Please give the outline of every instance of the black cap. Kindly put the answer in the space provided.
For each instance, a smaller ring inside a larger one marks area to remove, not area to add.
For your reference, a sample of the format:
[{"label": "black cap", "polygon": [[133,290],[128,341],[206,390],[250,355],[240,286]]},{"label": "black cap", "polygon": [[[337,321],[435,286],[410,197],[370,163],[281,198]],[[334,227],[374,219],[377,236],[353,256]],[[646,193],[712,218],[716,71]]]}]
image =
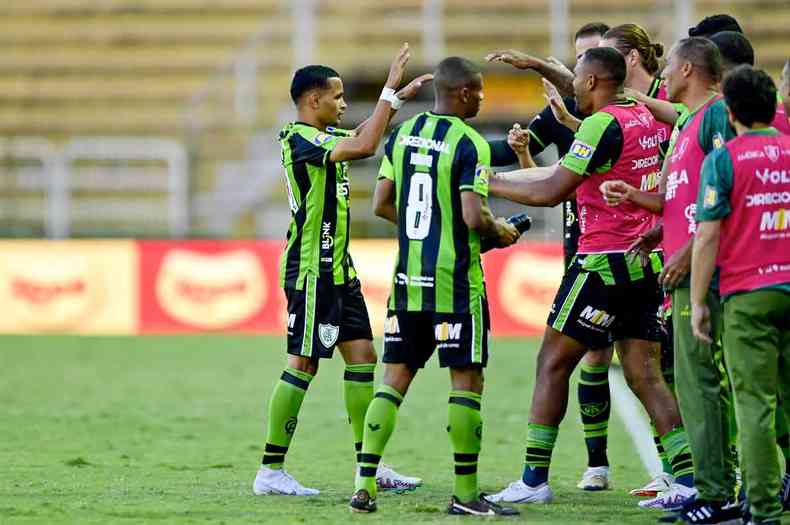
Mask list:
[{"label": "black cap", "polygon": [[735,18],[726,14],[717,14],[705,18],[693,27],[689,28],[688,33],[689,37],[708,37],[716,33],[723,31],[734,31],[740,33],[744,32]]}]

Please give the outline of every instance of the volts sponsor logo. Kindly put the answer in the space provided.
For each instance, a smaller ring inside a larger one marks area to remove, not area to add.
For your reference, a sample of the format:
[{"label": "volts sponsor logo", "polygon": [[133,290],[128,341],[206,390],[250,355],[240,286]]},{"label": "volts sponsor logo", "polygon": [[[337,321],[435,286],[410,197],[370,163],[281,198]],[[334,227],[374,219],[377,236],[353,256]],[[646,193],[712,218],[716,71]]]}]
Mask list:
[{"label": "volts sponsor logo", "polygon": [[778,232],[790,229],[790,209],[779,209],[779,210],[763,212],[761,219],[760,232]]},{"label": "volts sponsor logo", "polygon": [[590,306],[586,306],[581,312],[580,317],[599,327],[606,328],[610,327],[614,322],[616,317],[603,310],[596,309]]},{"label": "volts sponsor logo", "polygon": [[790,174],[785,170],[771,170],[767,168],[763,170],[755,170],[755,176],[764,184],[790,184]]},{"label": "volts sponsor logo", "polygon": [[449,153],[449,145],[445,142],[427,138],[415,136],[402,136],[399,140],[399,146],[409,146],[437,151],[441,153]]},{"label": "volts sponsor logo", "polygon": [[438,342],[455,341],[460,340],[463,323],[450,323],[444,322],[435,326],[435,338]]},{"label": "volts sponsor logo", "polygon": [[573,156],[582,160],[586,160],[591,158],[593,153],[593,147],[586,143],[579,140],[576,140],[571,146],[569,153]]},{"label": "volts sponsor logo", "polygon": [[666,133],[662,128],[659,132],[653,135],[640,137],[639,142],[643,150],[645,150],[659,147],[666,139]]}]

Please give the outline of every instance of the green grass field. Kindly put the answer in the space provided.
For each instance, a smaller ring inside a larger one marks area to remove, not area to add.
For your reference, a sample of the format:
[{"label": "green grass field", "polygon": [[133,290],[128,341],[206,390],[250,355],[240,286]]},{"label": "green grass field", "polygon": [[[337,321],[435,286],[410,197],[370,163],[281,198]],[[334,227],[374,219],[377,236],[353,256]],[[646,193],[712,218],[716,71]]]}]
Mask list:
[{"label": "green grass field", "polygon": [[[403,472],[425,478],[425,486],[412,494],[381,496],[377,515],[351,515],[346,505],[353,486],[354,456],[342,398],[342,360],[325,361],[307,396],[286,468],[305,484],[323,489],[316,498],[252,497],[251,484],[263,449],[265,409],[272,386],[284,364],[281,338],[208,336],[112,338],[42,337],[2,337],[0,345],[0,523],[344,523],[452,523],[469,520],[443,514],[452,485],[452,456],[445,430],[448,375],[434,362],[419,376],[400,412],[400,420],[385,459]],[[558,501],[551,506],[525,507],[519,520],[536,524],[651,523],[659,514],[640,510],[626,491],[646,481],[647,475],[617,414],[611,419],[610,450],[615,490],[590,495],[574,488],[586,460],[574,393],[555,453],[551,479]],[[494,491],[520,475],[527,413],[534,376],[535,340],[497,339],[494,346],[484,399],[485,431],[480,473],[483,490]]]}]

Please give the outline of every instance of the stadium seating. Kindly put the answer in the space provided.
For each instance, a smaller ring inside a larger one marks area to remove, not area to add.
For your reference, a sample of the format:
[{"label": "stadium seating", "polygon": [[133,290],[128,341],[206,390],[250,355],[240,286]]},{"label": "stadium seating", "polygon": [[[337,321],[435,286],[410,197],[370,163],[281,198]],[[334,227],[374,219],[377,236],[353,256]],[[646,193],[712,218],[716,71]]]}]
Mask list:
[{"label": "stadium seating", "polygon": [[[288,109],[287,86],[292,64],[293,2],[277,0],[30,0],[0,4],[0,136],[42,136],[57,144],[74,135],[132,135],[172,137],[185,142],[190,150],[193,168],[191,188],[193,194],[209,193],[227,184],[216,180],[226,162],[245,159],[253,129],[274,127]],[[427,68],[431,55],[423,46],[422,0],[348,0],[319,2],[315,60],[334,64],[347,77],[384,77],[391,54],[400,42],[409,41],[413,49],[414,71]],[[445,52],[478,58],[493,48],[514,47],[545,55],[550,53],[550,0],[445,0],[441,24],[445,32]],[[755,44],[761,65],[776,74],[787,56],[785,37],[790,18],[790,3],[760,0],[697,0],[696,13],[731,12],[739,18]],[[570,0],[570,31],[588,20],[604,20],[611,24],[637,20],[665,42],[671,42],[676,32],[670,3],[653,0]],[[238,118],[234,110],[233,61],[255,35],[265,35],[255,42],[259,80],[256,87],[257,116],[253,119]],[[205,211],[210,213],[212,199],[203,198]],[[14,197],[13,189],[5,188],[3,197]],[[194,222],[201,234],[201,217]]]}]

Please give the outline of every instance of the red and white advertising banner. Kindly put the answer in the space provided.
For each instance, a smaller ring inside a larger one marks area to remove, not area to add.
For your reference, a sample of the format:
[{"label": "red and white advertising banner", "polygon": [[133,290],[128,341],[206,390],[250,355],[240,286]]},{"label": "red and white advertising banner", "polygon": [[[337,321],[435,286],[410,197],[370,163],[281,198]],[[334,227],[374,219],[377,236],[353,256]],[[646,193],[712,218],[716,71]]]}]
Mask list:
[{"label": "red and white advertising banner", "polygon": [[140,333],[184,333],[206,331],[246,333],[281,333],[285,324],[286,313],[283,294],[278,284],[278,262],[283,243],[246,241],[139,241],[138,245],[140,257]]},{"label": "red and white advertising banner", "polygon": [[0,333],[75,333],[98,334],[129,334],[137,332],[138,267],[135,241],[32,241],[0,241],[0,307],[3,313],[0,317]]},{"label": "red and white advertising banner", "polygon": [[[284,335],[286,323],[284,294],[279,286],[278,266],[283,243],[274,241],[32,241],[0,241],[0,300],[4,313],[0,318],[0,333],[168,334],[202,332],[237,333]],[[540,335],[562,274],[561,246],[557,243],[522,243],[509,249],[493,251],[483,256],[491,312],[493,335]],[[351,251],[362,285],[375,334],[381,335],[394,264],[396,245],[393,240],[361,240],[352,242]]]}]

